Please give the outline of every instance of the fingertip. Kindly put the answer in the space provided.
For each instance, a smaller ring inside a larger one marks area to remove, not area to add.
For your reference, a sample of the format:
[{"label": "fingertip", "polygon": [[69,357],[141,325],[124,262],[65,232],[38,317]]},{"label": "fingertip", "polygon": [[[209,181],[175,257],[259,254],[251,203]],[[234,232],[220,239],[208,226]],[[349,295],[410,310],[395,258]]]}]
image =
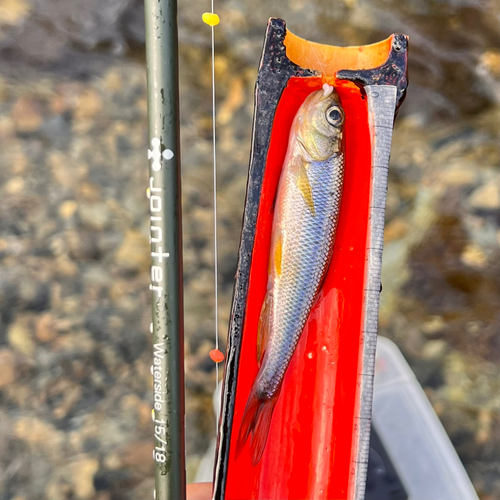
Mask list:
[{"label": "fingertip", "polygon": [[204,482],[202,483],[193,483],[187,485],[187,500],[212,500],[212,483],[208,482]]}]

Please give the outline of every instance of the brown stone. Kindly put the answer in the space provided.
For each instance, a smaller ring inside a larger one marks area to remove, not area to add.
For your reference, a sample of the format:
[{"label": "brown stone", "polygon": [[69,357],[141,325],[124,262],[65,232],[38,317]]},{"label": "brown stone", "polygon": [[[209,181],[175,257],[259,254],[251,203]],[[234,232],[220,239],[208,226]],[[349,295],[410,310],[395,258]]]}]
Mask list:
[{"label": "brown stone", "polygon": [[0,0],[0,25],[14,26],[18,25],[26,18],[29,13],[31,9],[31,2],[24,0]]},{"label": "brown stone", "polygon": [[103,83],[105,88],[110,91],[117,92],[121,90],[122,86],[122,78],[120,72],[115,69],[111,69],[104,77]]},{"label": "brown stone", "polygon": [[27,318],[21,318],[9,326],[7,333],[9,344],[16,350],[31,357],[34,353],[35,347],[33,340],[29,322]]},{"label": "brown stone", "polygon": [[150,265],[150,247],[147,237],[135,230],[128,230],[122,244],[116,252],[116,264],[122,268],[133,271],[144,271],[148,269]]},{"label": "brown stone", "polygon": [[153,450],[153,444],[148,440],[146,441],[137,441],[131,442],[124,447],[121,455],[123,464],[132,469],[142,476],[150,475],[153,474],[154,468],[154,462],[152,458]]},{"label": "brown stone", "polygon": [[50,168],[53,178],[57,183],[66,188],[71,187],[75,184],[76,180],[72,166],[72,162],[60,151],[51,151],[47,156],[47,163]]},{"label": "brown stone", "polygon": [[22,133],[29,133],[34,132],[39,129],[43,121],[43,118],[38,103],[34,100],[25,96],[21,96],[14,104],[11,112],[11,116],[14,122],[16,131]]},{"label": "brown stone", "polygon": [[59,213],[62,218],[67,220],[71,218],[75,213],[78,207],[78,204],[73,200],[67,200],[62,203],[59,208]]},{"label": "brown stone", "polygon": [[57,335],[55,325],[55,319],[52,314],[48,313],[44,313],[37,319],[36,324],[36,328],[35,332],[36,337],[39,341],[44,343],[52,341]]},{"label": "brown stone", "polygon": [[25,183],[23,178],[19,176],[18,176],[11,178],[5,185],[4,189],[7,194],[14,195],[21,193],[24,189]]},{"label": "brown stone", "polygon": [[471,195],[469,199],[470,204],[473,208],[489,210],[495,210],[500,208],[500,185],[496,182],[491,182],[487,184],[476,189]]},{"label": "brown stone", "polygon": [[409,230],[409,226],[407,222],[402,218],[397,218],[393,220],[386,226],[384,234],[384,242],[387,243],[391,241],[399,239],[403,237],[407,234]]},{"label": "brown stone", "polygon": [[11,350],[7,349],[2,349],[0,352],[0,388],[1,388],[11,383],[15,380],[15,358],[14,354]]},{"label": "brown stone", "polygon": [[76,119],[86,119],[94,117],[96,114],[102,110],[102,101],[100,96],[95,90],[91,89],[86,89],[78,96],[74,112]]}]

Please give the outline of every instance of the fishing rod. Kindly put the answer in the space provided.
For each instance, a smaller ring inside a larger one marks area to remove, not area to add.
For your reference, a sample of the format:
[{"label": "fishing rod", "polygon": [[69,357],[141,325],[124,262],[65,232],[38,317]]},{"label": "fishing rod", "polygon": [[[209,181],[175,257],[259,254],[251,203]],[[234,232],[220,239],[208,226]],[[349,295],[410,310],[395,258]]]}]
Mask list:
[{"label": "fishing rod", "polygon": [[186,499],[184,359],[182,260],[181,199],[179,117],[177,0],[145,0],[146,56],[147,62],[149,134],[149,183],[148,192],[150,211],[151,276],[153,356],[152,372],[153,378],[153,404],[152,417],[154,426],[155,500]]}]

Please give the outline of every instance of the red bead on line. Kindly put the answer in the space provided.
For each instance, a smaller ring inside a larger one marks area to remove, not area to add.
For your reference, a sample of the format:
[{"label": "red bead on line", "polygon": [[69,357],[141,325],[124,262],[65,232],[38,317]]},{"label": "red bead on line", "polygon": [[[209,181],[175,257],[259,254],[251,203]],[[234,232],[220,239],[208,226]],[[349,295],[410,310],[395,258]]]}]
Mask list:
[{"label": "red bead on line", "polygon": [[212,349],[209,354],[211,359],[216,363],[219,363],[224,360],[224,355],[221,351],[217,349]]}]

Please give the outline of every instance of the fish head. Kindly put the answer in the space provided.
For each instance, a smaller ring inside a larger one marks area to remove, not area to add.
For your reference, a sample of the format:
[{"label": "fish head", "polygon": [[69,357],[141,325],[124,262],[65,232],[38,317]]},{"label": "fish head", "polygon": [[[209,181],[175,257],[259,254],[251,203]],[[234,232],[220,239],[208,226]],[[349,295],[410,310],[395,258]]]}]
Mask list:
[{"label": "fish head", "polygon": [[345,114],[340,102],[339,96],[333,87],[325,83],[322,89],[311,93],[306,99],[297,113],[297,139],[305,153],[305,157],[306,161],[323,161],[340,152],[342,148],[342,141],[343,127],[345,119]]}]

